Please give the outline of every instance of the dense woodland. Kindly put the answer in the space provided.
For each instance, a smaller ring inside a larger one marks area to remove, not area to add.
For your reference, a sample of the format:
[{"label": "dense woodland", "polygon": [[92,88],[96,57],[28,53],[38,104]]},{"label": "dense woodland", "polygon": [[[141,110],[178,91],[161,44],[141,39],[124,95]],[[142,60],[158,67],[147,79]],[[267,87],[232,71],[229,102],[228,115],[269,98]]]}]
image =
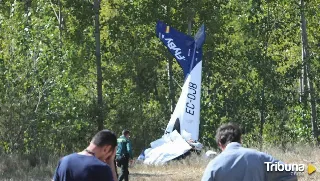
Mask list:
[{"label": "dense woodland", "polygon": [[180,31],[188,34],[188,27],[192,29],[192,36],[203,23],[206,29],[206,39],[203,49],[203,68],[202,77],[200,142],[207,146],[215,146],[214,139],[216,129],[222,123],[232,121],[240,123],[245,134],[243,142],[248,146],[262,142],[283,146],[291,144],[319,142],[320,94],[320,0],[193,0],[24,0],[0,0],[0,152],[30,154],[41,152],[52,154],[60,154],[83,150],[95,132],[103,128],[111,129],[119,135],[124,128],[131,129],[135,155],[139,154],[142,149],[148,147],[150,142],[161,137],[180,94],[183,81],[182,69],[159,40],[155,33],[156,21],[161,20]]}]

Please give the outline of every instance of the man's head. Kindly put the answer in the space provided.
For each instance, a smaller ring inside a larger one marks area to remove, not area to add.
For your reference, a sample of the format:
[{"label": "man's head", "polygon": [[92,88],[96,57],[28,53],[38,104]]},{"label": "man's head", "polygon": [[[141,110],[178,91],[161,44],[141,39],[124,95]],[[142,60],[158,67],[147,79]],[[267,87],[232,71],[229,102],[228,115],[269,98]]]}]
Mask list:
[{"label": "man's head", "polygon": [[103,161],[111,158],[114,154],[116,150],[117,143],[117,139],[116,134],[111,131],[106,129],[101,131],[100,131],[92,138],[91,143],[89,147],[94,147],[96,157],[101,160],[103,160]]},{"label": "man's head", "polygon": [[219,146],[223,151],[227,145],[228,144],[232,142],[236,142],[241,143],[241,130],[239,126],[237,124],[233,123],[228,123],[220,126],[217,130],[216,137],[216,141]]},{"label": "man's head", "polygon": [[130,131],[125,129],[125,130],[122,131],[122,133],[128,140],[130,136]]}]

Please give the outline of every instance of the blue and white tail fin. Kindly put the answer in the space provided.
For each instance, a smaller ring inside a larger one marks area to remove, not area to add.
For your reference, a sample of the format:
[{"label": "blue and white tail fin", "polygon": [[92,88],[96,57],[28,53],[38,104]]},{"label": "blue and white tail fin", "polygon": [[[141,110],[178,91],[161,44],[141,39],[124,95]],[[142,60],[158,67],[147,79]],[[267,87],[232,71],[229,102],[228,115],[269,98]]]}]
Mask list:
[{"label": "blue and white tail fin", "polygon": [[186,78],[190,71],[190,66],[192,58],[192,50],[194,46],[194,41],[193,37],[184,34],[178,31],[164,23],[160,21],[158,21],[156,28],[156,32],[159,38],[175,58],[183,70],[185,78]]},{"label": "blue and white tail fin", "polygon": [[[191,134],[191,139],[197,141],[199,137],[200,111],[201,84],[202,68],[202,47],[205,40],[205,34],[204,25],[202,25],[194,38],[190,36],[178,31],[164,23],[160,21],[157,22],[156,31],[157,35],[170,52],[175,58],[183,70],[185,80],[183,85],[182,92],[176,105],[175,109],[167,126],[165,133],[170,133],[175,130],[179,130],[179,132],[183,137],[185,132]],[[176,127],[180,125],[180,129]]]}]

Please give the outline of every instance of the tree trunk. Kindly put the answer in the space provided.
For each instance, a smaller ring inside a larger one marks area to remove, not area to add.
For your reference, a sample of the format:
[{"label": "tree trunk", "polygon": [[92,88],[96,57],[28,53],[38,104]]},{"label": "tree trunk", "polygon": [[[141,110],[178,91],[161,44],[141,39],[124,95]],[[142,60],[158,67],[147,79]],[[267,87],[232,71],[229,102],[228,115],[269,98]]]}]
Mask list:
[{"label": "tree trunk", "polygon": [[192,36],[191,35],[192,23],[192,22],[191,18],[188,22],[188,35]]},{"label": "tree trunk", "polygon": [[[266,73],[264,69],[263,72],[264,70],[262,81],[261,101],[260,114],[260,150],[264,149],[263,148],[263,135],[264,125],[266,121],[265,114],[266,116],[266,108],[265,104],[266,100],[265,96],[266,82]],[[264,50],[263,61],[261,61],[262,65],[262,67],[266,66],[268,58],[268,43],[270,35],[270,19],[269,21],[270,15],[270,11],[269,4],[267,4],[267,17],[265,21],[266,27],[265,31],[264,44]]]},{"label": "tree trunk", "polygon": [[169,95],[171,104],[170,108],[171,114],[173,113],[175,106],[175,94],[173,80],[173,73],[172,68],[173,60],[170,56],[169,54],[168,56],[168,63],[167,65],[168,69],[169,85]]},{"label": "tree trunk", "polygon": [[[172,69],[173,61],[172,55],[169,54],[171,53],[167,53],[168,61],[167,68],[168,72],[169,90],[170,108],[170,110],[171,114],[172,114],[175,108],[175,94],[173,78],[173,73]],[[169,0],[166,7],[166,12],[167,22],[170,26],[170,2]]]},{"label": "tree trunk", "polygon": [[316,109],[315,94],[313,84],[313,79],[311,75],[310,74],[310,61],[309,63],[310,55],[308,45],[307,28],[306,21],[304,13],[305,7],[304,0],[300,0],[301,6],[301,26],[302,52],[302,58],[304,69],[303,67],[305,77],[307,81],[306,85],[304,86],[308,87],[305,91],[309,96],[310,97],[312,118],[311,119],[313,134],[316,140],[318,145],[320,144],[320,140],[318,134],[317,116]]},{"label": "tree trunk", "polygon": [[100,24],[99,20],[100,8],[100,0],[96,0],[94,1],[95,19],[95,40],[96,48],[95,53],[96,57],[97,85],[97,108],[98,108],[97,112],[97,116],[98,130],[102,130],[103,128],[103,119],[104,121],[103,114],[103,109],[102,90],[102,80],[101,61],[100,42]]},{"label": "tree trunk", "polygon": [[58,11],[59,15],[58,14],[59,18],[59,41],[60,45],[59,49],[60,47],[60,53],[59,51],[60,55],[60,59],[62,56],[62,17],[61,8],[61,4],[60,0],[58,0],[59,12]]},{"label": "tree trunk", "polygon": [[264,149],[263,148],[263,132],[265,120],[265,84],[263,80],[263,85],[261,95],[261,101],[260,116],[260,150]]}]

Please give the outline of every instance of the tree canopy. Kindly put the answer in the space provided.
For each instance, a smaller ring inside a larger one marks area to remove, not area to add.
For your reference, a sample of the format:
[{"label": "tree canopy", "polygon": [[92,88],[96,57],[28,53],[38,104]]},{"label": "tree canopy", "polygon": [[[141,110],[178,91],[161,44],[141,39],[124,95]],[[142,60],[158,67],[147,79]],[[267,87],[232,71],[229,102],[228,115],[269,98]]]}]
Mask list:
[{"label": "tree canopy", "polygon": [[[149,147],[150,142],[162,136],[171,114],[171,96],[177,101],[180,95],[183,82],[183,74],[181,68],[158,39],[155,33],[156,21],[161,20],[182,32],[188,33],[188,23],[192,24],[192,36],[201,24],[205,24],[207,37],[203,49],[203,69],[202,76],[200,141],[206,146],[215,146],[214,137],[215,131],[220,124],[231,121],[239,123],[244,131],[244,144],[251,145],[261,141],[284,146],[288,143],[306,143],[319,140],[318,134],[320,83],[320,48],[319,19],[320,15],[319,0],[284,1],[280,0],[267,1],[255,0],[246,1],[238,0],[221,1],[217,0],[201,0],[197,1],[183,0],[112,0],[108,1],[92,0],[7,0],[0,3],[0,150],[9,153],[32,153],[42,150],[52,153],[59,154],[83,149],[95,132],[103,127],[114,131],[119,135],[124,128],[131,129],[135,155],[139,154],[142,148]],[[170,97],[170,83],[168,75],[168,64],[172,61],[173,92]]]}]

